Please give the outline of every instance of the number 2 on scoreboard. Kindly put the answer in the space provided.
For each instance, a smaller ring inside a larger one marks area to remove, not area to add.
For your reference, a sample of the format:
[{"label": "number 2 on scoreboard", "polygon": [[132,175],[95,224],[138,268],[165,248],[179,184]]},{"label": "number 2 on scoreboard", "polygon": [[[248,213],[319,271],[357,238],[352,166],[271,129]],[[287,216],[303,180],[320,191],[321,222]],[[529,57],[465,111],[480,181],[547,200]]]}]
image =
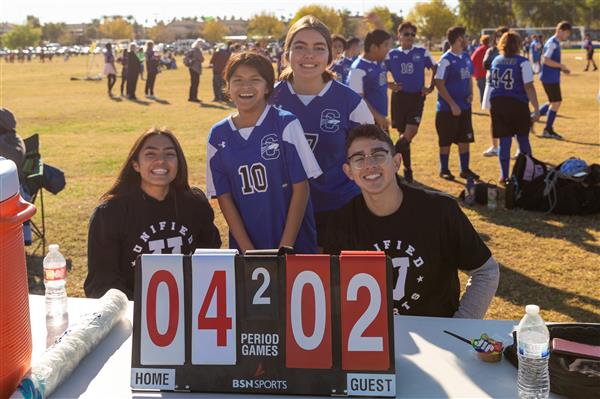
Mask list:
[{"label": "number 2 on scoreboard", "polygon": [[196,316],[192,325],[192,364],[213,365],[230,365],[236,363],[236,312],[234,256],[207,256],[192,256],[192,314]]}]

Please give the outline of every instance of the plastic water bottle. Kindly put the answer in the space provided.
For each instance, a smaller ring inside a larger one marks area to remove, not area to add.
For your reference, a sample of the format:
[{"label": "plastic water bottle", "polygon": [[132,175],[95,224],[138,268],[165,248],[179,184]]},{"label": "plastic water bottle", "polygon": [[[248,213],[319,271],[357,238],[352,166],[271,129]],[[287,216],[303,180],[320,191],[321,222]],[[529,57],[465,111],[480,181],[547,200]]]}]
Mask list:
[{"label": "plastic water bottle", "polygon": [[66,261],[64,257],[59,251],[59,247],[56,243],[49,245],[49,251],[43,262],[45,291],[46,311],[46,324],[52,326],[63,324],[68,317],[67,308],[66,277],[67,272],[66,267]]},{"label": "plastic water bottle", "polygon": [[539,313],[539,306],[535,305],[527,305],[525,315],[519,323],[517,335],[518,357],[518,393],[520,398],[548,398],[549,394],[549,374],[548,370],[549,350],[549,333],[547,328]]}]

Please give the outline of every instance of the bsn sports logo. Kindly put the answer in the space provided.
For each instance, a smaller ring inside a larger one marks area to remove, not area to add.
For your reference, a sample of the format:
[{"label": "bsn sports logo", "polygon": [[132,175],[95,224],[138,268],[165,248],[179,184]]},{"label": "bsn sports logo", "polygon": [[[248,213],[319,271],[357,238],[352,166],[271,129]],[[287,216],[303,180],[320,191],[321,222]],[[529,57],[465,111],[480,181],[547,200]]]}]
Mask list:
[{"label": "bsn sports logo", "polygon": [[324,109],[321,114],[320,123],[320,129],[326,132],[333,133],[338,131],[341,120],[341,115],[339,111],[334,109]]},{"label": "bsn sports logo", "polygon": [[265,160],[271,160],[278,159],[280,155],[280,147],[277,136],[276,134],[271,134],[264,136],[261,140],[261,157]]}]

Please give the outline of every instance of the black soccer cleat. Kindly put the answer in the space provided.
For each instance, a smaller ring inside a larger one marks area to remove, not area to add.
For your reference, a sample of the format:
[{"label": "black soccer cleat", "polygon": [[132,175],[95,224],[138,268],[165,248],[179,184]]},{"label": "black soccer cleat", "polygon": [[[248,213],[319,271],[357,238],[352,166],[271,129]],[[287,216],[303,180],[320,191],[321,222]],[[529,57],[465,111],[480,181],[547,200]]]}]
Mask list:
[{"label": "black soccer cleat", "polygon": [[562,140],[562,136],[553,130],[553,128],[545,128],[542,134],[542,137],[545,138],[549,138],[553,139]]},{"label": "black soccer cleat", "polygon": [[468,179],[479,180],[480,176],[471,170],[470,169],[466,169],[466,170],[460,172],[460,177],[463,178]]},{"label": "black soccer cleat", "polygon": [[444,179],[451,181],[455,180],[455,176],[448,170],[444,170],[440,172],[439,176]]}]

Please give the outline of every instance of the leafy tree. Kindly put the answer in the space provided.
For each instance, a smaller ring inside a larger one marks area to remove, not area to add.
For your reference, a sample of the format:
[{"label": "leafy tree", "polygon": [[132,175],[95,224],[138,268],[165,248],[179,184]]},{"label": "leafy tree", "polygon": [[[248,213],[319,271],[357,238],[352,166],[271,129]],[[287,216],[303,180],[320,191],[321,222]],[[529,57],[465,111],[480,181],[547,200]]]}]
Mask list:
[{"label": "leafy tree", "polygon": [[36,17],[32,15],[27,15],[26,18],[26,24],[34,28],[41,28],[41,24],[40,23],[39,18]]},{"label": "leafy tree", "polygon": [[417,3],[408,15],[406,19],[413,22],[417,26],[419,35],[425,37],[429,42],[434,38],[440,38],[445,36],[447,29],[457,22],[457,17],[453,12],[446,4],[443,0],[433,0],[428,3]]},{"label": "leafy tree", "polygon": [[378,29],[382,29],[389,32],[393,31],[393,26],[394,22],[392,18],[392,14],[387,6],[375,6],[364,15],[366,15],[367,23],[369,30]]},{"label": "leafy tree", "polygon": [[101,38],[120,39],[131,39],[134,35],[133,26],[125,19],[119,16],[108,18],[104,18],[99,27],[98,33]]},{"label": "leafy tree", "polygon": [[554,26],[559,22],[566,19],[572,23],[576,23],[578,19],[578,11],[585,2],[581,0],[564,0],[560,1],[550,0],[538,0],[534,1],[526,0],[512,0],[513,5],[513,9],[518,19],[520,25],[525,26],[548,27]]},{"label": "leafy tree", "polygon": [[66,23],[45,23],[41,30],[42,34],[42,39],[51,42],[59,42],[62,38],[63,40],[66,33]]},{"label": "leafy tree", "polygon": [[300,7],[290,22],[290,26],[302,17],[306,15],[313,15],[327,25],[331,33],[342,33],[342,19],[337,11],[330,7],[317,4],[313,4]]},{"label": "leafy tree", "polygon": [[41,37],[41,28],[36,28],[28,24],[24,25],[16,25],[11,31],[7,33],[2,36],[3,45],[11,49],[15,49],[38,45],[40,41]]},{"label": "leafy tree", "polygon": [[342,21],[342,30],[341,34],[347,38],[357,35],[361,24],[361,22],[355,18],[352,17],[350,10],[344,9],[339,11],[339,14]]},{"label": "leafy tree", "polygon": [[272,37],[279,38],[285,33],[285,25],[282,21],[278,19],[274,13],[263,12],[253,16],[248,23],[248,34],[252,36]]},{"label": "leafy tree", "polygon": [[217,20],[212,19],[205,22],[201,33],[204,39],[208,41],[213,43],[221,41],[225,35],[229,32],[229,28],[223,23]]},{"label": "leafy tree", "polygon": [[147,30],[147,36],[156,43],[164,43],[171,42],[175,39],[174,37],[174,33],[170,32],[167,28],[164,22],[161,20],[153,27]]},{"label": "leafy tree", "polygon": [[461,23],[466,27],[469,32],[474,33],[478,33],[484,28],[495,28],[503,25],[510,26],[514,26],[515,17],[511,6],[511,2],[506,1],[486,0],[459,0],[458,10]]}]

